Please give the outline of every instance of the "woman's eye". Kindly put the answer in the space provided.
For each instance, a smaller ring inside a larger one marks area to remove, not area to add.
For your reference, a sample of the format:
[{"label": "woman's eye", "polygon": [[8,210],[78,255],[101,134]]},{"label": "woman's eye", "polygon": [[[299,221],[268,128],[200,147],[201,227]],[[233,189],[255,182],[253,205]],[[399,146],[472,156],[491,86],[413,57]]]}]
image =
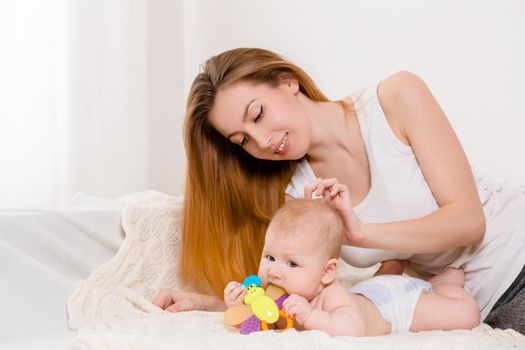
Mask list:
[{"label": "woman's eye", "polygon": [[255,124],[256,123],[261,120],[264,114],[262,105],[259,112],[254,120]]},{"label": "woman's eye", "polygon": [[292,268],[298,267],[297,263],[296,263],[293,261],[288,261],[288,266]]},{"label": "woman's eye", "polygon": [[269,255],[267,256],[267,260],[271,262],[275,261],[275,258],[273,256]]},{"label": "woman's eye", "polygon": [[241,140],[239,144],[241,145],[239,146],[245,146],[248,141],[248,137],[246,136],[244,136]]}]

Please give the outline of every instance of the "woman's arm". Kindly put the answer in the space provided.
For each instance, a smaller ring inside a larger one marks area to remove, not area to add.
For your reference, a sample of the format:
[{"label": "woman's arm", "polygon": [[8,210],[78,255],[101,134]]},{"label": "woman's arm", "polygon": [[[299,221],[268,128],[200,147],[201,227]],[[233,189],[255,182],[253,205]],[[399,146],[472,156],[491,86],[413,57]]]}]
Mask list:
[{"label": "woman's arm", "polygon": [[167,288],[161,290],[154,302],[155,305],[167,311],[174,312],[195,310],[214,311],[226,311],[226,306],[223,300],[210,295],[187,292],[183,292]]},{"label": "woman's arm", "polygon": [[378,88],[378,96],[382,107],[393,131],[401,141],[411,146],[425,178],[439,206],[438,210],[419,219],[380,224],[363,224],[364,238],[358,246],[383,249],[424,253],[437,252],[464,245],[477,245],[482,241],[485,229],[484,215],[470,167],[459,141],[448,120],[426,85],[419,77],[407,72],[399,72],[381,82]]}]

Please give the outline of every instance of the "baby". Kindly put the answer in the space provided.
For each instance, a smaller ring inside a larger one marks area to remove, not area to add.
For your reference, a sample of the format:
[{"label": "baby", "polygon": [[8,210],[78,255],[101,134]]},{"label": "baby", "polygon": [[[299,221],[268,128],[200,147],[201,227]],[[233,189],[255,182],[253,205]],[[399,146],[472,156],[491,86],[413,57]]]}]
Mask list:
[{"label": "baby", "polygon": [[[274,216],[267,231],[258,273],[265,288],[269,282],[281,287],[290,295],[283,304],[284,312],[292,317],[299,329],[324,331],[332,335],[371,336],[396,332],[430,330],[471,329],[480,323],[480,310],[473,298],[463,289],[464,271],[450,268],[428,281],[401,275],[385,275],[373,277],[347,290],[335,279],[342,238],[342,223],[337,213],[320,200],[295,199],[287,202]],[[228,307],[242,303],[247,289],[238,282],[232,281],[224,289],[224,301]]]}]

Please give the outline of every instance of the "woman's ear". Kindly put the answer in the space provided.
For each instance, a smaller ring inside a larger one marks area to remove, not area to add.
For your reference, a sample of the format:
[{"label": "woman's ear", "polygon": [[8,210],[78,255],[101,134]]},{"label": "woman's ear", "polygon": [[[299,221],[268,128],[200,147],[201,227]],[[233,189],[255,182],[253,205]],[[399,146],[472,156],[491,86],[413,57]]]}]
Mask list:
[{"label": "woman's ear", "polygon": [[293,76],[289,74],[283,73],[279,78],[280,86],[288,91],[292,92],[294,95],[298,93],[300,88],[298,80]]},{"label": "woman's ear", "polygon": [[338,265],[338,259],[332,258],[325,265],[322,278],[321,281],[323,284],[330,284],[335,278]]}]

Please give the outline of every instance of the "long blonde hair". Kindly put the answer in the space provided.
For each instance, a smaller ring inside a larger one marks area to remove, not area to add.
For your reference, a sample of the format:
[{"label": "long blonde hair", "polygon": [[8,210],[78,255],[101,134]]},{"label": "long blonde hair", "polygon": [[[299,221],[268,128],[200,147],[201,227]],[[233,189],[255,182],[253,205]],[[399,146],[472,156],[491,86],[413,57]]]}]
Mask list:
[{"label": "long blonde hair", "polygon": [[240,81],[276,86],[283,75],[294,77],[299,83],[301,93],[315,101],[328,101],[309,76],[299,68],[271,51],[253,48],[239,48],[224,52],[207,60],[201,71],[193,81],[188,97],[184,129],[184,138],[187,160],[187,167],[182,228],[183,235],[182,256],[182,276],[185,282],[199,292],[213,294],[222,298],[224,286],[231,280],[241,280],[248,275],[257,273],[258,265],[264,241],[264,233],[273,214],[284,201],[284,190],[294,171],[297,161],[273,161],[256,159],[237,145],[232,143],[213,128],[208,120],[208,115],[213,106],[218,90]]}]

